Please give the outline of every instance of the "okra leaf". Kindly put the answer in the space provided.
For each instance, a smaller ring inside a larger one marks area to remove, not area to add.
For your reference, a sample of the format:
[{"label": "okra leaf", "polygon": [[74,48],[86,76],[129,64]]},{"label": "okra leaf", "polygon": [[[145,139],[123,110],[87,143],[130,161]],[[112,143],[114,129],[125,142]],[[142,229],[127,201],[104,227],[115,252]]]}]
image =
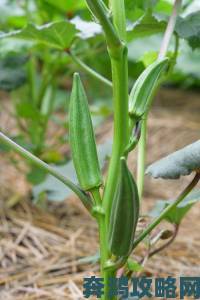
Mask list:
[{"label": "okra leaf", "polygon": [[176,31],[179,36],[180,37],[187,40],[189,44],[193,49],[198,48],[200,47],[200,25],[199,27],[200,21],[200,10],[197,11],[186,16],[185,18],[181,17],[178,18],[176,26]]},{"label": "okra leaf", "polygon": [[127,264],[126,264],[129,271],[136,272],[144,271],[142,270],[144,269],[143,266],[136,261],[131,258],[130,258],[127,260]]},{"label": "okra leaf", "polygon": [[[166,220],[171,223],[176,224],[180,224],[180,223],[184,217],[194,204],[200,201],[200,190],[194,190],[176,207],[172,210],[165,216],[165,220]],[[158,217],[167,206],[171,204],[173,200],[164,201],[162,200],[158,200],[156,204],[152,211],[148,214],[152,217]]]},{"label": "okra leaf", "polygon": [[86,7],[85,1],[83,0],[75,0],[77,1],[71,0],[53,0],[45,0],[45,2],[51,5],[57,9],[65,13],[68,11],[71,12],[76,10],[81,9]]},{"label": "okra leaf", "polygon": [[9,55],[5,57],[0,61],[0,89],[2,90],[9,91],[14,90],[21,86],[25,83],[26,79],[26,75],[25,68],[23,68],[23,67],[27,61],[27,57],[23,56]]},{"label": "okra leaf", "polygon": [[28,181],[29,182],[34,185],[40,184],[45,178],[47,174],[46,171],[38,169],[37,167],[33,166],[32,165],[31,169],[26,176],[26,177]]},{"label": "okra leaf", "polygon": [[18,116],[25,119],[30,119],[39,122],[45,119],[44,118],[44,117],[38,109],[30,102],[26,101],[22,101],[22,102],[17,103],[16,107],[16,111]]},{"label": "okra leaf", "polygon": [[149,166],[146,171],[146,174],[150,174],[151,176],[155,178],[172,179],[177,179],[183,176],[189,175],[191,172],[200,169],[200,140],[197,141],[165,157]]},{"label": "okra leaf", "polygon": [[145,15],[140,18],[128,28],[128,39],[131,40],[136,38],[140,38],[145,36],[149,36],[157,33],[164,32],[164,31],[166,27],[166,22],[164,21],[160,21],[155,17],[149,13],[146,13]]},{"label": "okra leaf", "polygon": [[125,0],[125,6],[127,11],[136,9],[147,10],[152,8],[155,7],[155,6],[158,1],[159,0],[145,0],[139,1]]},{"label": "okra leaf", "polygon": [[11,91],[16,89],[23,85],[26,81],[26,75],[24,70],[20,68],[21,69],[16,69],[14,70],[10,68],[4,68],[3,71],[1,67],[0,70],[0,89],[6,91]]},{"label": "okra leaf", "polygon": [[28,24],[27,26],[20,30],[18,30],[8,33],[2,33],[0,34],[0,38],[6,38],[10,37],[13,38],[17,38],[32,41],[38,44],[43,44],[49,47],[54,48],[60,50],[67,49],[71,44],[74,38],[77,31],[74,24],[69,23],[71,22],[65,21],[58,21],[60,22],[49,23],[41,26],[37,26],[32,24]]}]

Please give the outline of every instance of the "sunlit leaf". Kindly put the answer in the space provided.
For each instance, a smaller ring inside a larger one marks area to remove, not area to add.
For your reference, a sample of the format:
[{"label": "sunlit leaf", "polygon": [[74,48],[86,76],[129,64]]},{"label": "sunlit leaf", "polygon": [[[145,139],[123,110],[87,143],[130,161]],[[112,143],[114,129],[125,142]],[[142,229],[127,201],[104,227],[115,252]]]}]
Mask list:
[{"label": "sunlit leaf", "polygon": [[30,102],[26,101],[20,102],[20,100],[16,106],[16,109],[18,116],[22,117],[20,118],[35,120],[33,121],[38,121],[38,122],[44,118],[41,114],[39,110]]},{"label": "sunlit leaf", "polygon": [[20,30],[15,31],[8,33],[2,33],[0,34],[0,38],[7,38],[9,37],[23,39],[27,40],[32,41],[39,44],[44,44],[49,47],[53,48],[60,49],[60,50],[68,48],[71,44],[76,33],[75,25],[74,25],[67,21],[58,21],[60,22],[50,23],[41,26],[37,26],[32,24],[29,24],[24,28]]},{"label": "sunlit leaf", "polygon": [[147,67],[153,63],[155,60],[156,62],[156,60],[158,56],[158,52],[154,51],[148,51],[150,52],[145,52],[142,58],[141,59],[141,60],[143,63],[145,67]]},{"label": "sunlit leaf", "polygon": [[155,11],[158,13],[167,14],[165,15],[170,15],[172,11],[173,4],[174,3],[167,0],[161,0],[159,1],[158,1],[155,7]]},{"label": "sunlit leaf", "polygon": [[20,17],[24,16],[25,12],[18,4],[13,1],[12,3],[9,3],[5,1],[0,1],[0,5],[1,17],[0,22],[1,24],[6,23],[9,18],[12,17]]},{"label": "sunlit leaf", "polygon": [[127,261],[127,264],[126,265],[129,271],[135,272],[139,272],[143,270],[143,266],[136,261],[131,258],[130,257]]},{"label": "sunlit leaf", "polygon": [[77,1],[71,0],[43,0],[47,3],[53,6],[59,10],[65,12],[69,11],[73,11],[87,7],[84,0],[75,0]]},{"label": "sunlit leaf", "polygon": [[143,10],[147,10],[154,7],[158,1],[159,0],[133,0],[135,1],[129,0],[125,0],[125,3],[126,9],[133,9],[133,10],[137,8],[139,8]]}]

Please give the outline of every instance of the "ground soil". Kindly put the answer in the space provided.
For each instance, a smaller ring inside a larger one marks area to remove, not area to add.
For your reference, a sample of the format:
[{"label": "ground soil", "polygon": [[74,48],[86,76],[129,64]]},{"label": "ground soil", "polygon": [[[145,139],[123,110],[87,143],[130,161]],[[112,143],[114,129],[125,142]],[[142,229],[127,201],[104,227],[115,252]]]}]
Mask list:
[{"label": "ground soil", "polygon": [[[0,300],[31,300],[40,299],[47,300],[82,299],[82,286],[83,278],[94,275],[98,276],[98,264],[89,262],[81,258],[95,255],[98,249],[98,241],[97,228],[94,222],[76,198],[72,197],[60,204],[49,204],[45,211],[32,205],[30,199],[30,187],[27,183],[22,171],[26,168],[24,164],[17,167],[10,163],[10,154],[1,154],[0,161]],[[200,94],[196,92],[188,91],[180,91],[172,89],[162,89],[158,95],[149,119],[147,164],[152,162],[179,148],[199,139]],[[200,276],[200,240],[199,236],[200,216],[200,203],[197,203],[191,210],[182,223],[177,238],[171,246],[145,262],[144,269],[140,275],[159,277],[173,276],[177,278],[181,276]],[[145,188],[143,204],[143,215],[147,212],[158,199],[174,198],[191,179],[191,175],[176,181],[153,180],[147,177],[145,179]],[[7,102],[2,101],[2,109],[0,117],[0,127],[9,132],[15,128],[13,120],[8,113],[9,109]],[[112,121],[108,119],[98,132],[98,139],[101,143],[112,136]],[[147,247],[143,245],[138,247],[133,255],[135,260],[141,261],[147,253]],[[136,156],[132,154],[129,163],[132,170],[136,169]],[[139,223],[139,229],[145,226],[149,219],[145,218]],[[172,229],[171,225],[163,224],[163,226]],[[17,155],[15,159],[20,159]]]}]

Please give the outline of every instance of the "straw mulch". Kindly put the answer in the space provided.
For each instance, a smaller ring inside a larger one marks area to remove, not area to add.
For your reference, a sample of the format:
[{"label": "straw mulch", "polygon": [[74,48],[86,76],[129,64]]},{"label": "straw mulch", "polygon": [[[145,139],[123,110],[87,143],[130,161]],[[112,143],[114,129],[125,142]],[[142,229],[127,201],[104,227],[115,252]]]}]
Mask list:
[{"label": "straw mulch", "polygon": [[[94,222],[76,198],[74,197],[60,204],[49,204],[45,211],[32,205],[29,199],[30,188],[27,184],[22,173],[25,166],[20,166],[20,171],[10,164],[7,155],[2,155],[0,166],[0,251],[0,300],[32,300],[41,299],[45,300],[82,299],[82,286],[83,278],[93,275],[98,276],[98,266],[93,258],[93,263],[87,263],[98,251],[98,239],[97,228]],[[189,143],[199,139],[199,124],[200,102],[199,95],[195,93],[172,90],[162,90],[159,94],[149,120],[148,162],[151,162]],[[200,250],[199,227],[200,223],[199,216],[200,204],[196,204],[192,209],[183,222],[176,241],[171,246],[148,261],[145,265],[143,274],[150,276],[172,276],[177,277],[181,275],[198,276],[200,272]],[[190,179],[190,176],[179,181],[165,181],[146,178],[143,209],[144,213],[151,208],[156,199],[174,198],[180,192]],[[110,119],[98,133],[98,138],[100,142],[111,136],[111,122]],[[133,256],[136,260],[140,261],[147,251],[146,247],[143,245],[138,247]],[[135,156],[130,157],[130,167],[135,171]],[[145,219],[139,226],[144,226],[149,219]],[[0,126],[5,127],[6,120]]]}]

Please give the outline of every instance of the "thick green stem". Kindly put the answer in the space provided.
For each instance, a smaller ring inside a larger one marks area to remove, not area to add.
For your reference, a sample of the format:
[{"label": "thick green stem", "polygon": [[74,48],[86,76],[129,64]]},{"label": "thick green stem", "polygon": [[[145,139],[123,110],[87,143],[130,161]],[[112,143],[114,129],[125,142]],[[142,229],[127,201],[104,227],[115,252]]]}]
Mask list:
[{"label": "thick green stem", "polygon": [[95,78],[97,79],[108,86],[112,88],[112,82],[95,71],[83,62],[75,55],[71,52],[70,51],[70,55],[74,62],[84,70],[90,75]]},{"label": "thick green stem", "polygon": [[100,248],[100,252],[101,276],[103,276],[104,272],[104,263],[105,265],[107,255],[106,254],[106,246],[107,242],[106,241],[106,237],[105,232],[106,234],[105,225],[105,214],[102,213],[103,208],[102,207],[102,201],[99,189],[93,189],[91,192],[92,195],[96,206],[97,206],[102,209],[99,209],[99,214],[97,211],[96,216],[96,218],[98,223],[99,231]]},{"label": "thick green stem", "polygon": [[141,201],[143,192],[144,184],[145,169],[146,155],[146,149],[147,131],[147,116],[145,113],[143,121],[142,122],[141,130],[141,134],[138,147],[138,151],[137,170],[137,180],[138,192],[140,201]]},{"label": "thick green stem", "polygon": [[126,47],[124,47],[120,57],[117,59],[111,57],[112,70],[113,78],[113,87],[114,109],[114,128],[113,147],[112,152],[105,189],[103,202],[106,213],[106,225],[110,224],[109,223],[111,208],[117,183],[117,175],[119,171],[119,165],[120,157],[123,155],[125,147],[128,145],[129,138],[128,105],[128,70],[127,55],[127,51]]},{"label": "thick green stem", "polygon": [[[98,224],[99,231],[100,249],[100,269],[101,277],[104,278],[104,294],[101,298],[101,300],[107,300],[108,290],[108,286],[109,278],[115,276],[115,272],[114,271],[110,271],[105,269],[105,264],[108,258],[107,245],[107,237],[106,232],[107,234],[105,223],[105,214],[102,214],[101,209],[99,214],[97,213],[96,217]],[[95,204],[96,205],[102,208],[102,200],[98,189],[95,189],[91,191]],[[114,300],[114,299],[115,298],[111,299]]]},{"label": "thick green stem", "polygon": [[[114,128],[113,147],[112,152],[105,189],[103,197],[103,206],[105,213],[104,229],[102,231],[104,243],[103,248],[106,249],[105,260],[109,259],[110,254],[108,249],[107,240],[107,230],[109,225],[111,209],[117,182],[117,175],[119,171],[119,166],[120,158],[123,154],[126,146],[128,145],[129,139],[129,128],[128,105],[128,67],[127,48],[125,44],[124,45],[126,28],[124,1],[120,0],[110,1],[110,6],[113,10],[112,15],[114,22],[114,26],[103,8],[101,0],[86,0],[89,7],[100,22],[104,31],[111,61],[112,73],[113,91],[114,113]],[[104,279],[105,293],[102,299],[104,300],[108,300],[108,283],[109,277],[114,277],[116,271],[102,270]],[[114,296],[113,300],[117,298]]]},{"label": "thick green stem", "polygon": [[110,0],[110,4],[112,12],[113,17],[113,21],[119,36],[121,40],[125,42],[126,40],[126,20],[125,9],[124,0]]},{"label": "thick green stem", "polygon": [[[128,56],[127,58],[128,51],[126,45],[121,42],[121,46],[118,50],[118,52],[114,51],[114,56],[113,53],[113,48],[108,47],[109,52],[111,60],[112,73],[113,89],[114,113],[114,127],[113,148],[108,173],[104,195],[103,203],[105,208],[106,214],[106,226],[108,226],[110,218],[111,209],[115,191],[117,183],[117,178],[116,174],[118,174],[120,157],[123,155],[125,147],[128,145],[129,139],[129,128],[128,105]],[[126,25],[125,10],[124,1],[118,0],[111,0],[110,4],[112,11],[113,18],[114,24],[119,36],[120,40],[126,41]]]},{"label": "thick green stem", "polygon": [[28,160],[33,164],[42,169],[56,178],[60,181],[62,182],[68,187],[79,197],[86,208],[90,210],[92,205],[92,203],[88,197],[80,188],[67,178],[55,170],[55,169],[44,162],[22,147],[17,144],[10,139],[1,132],[0,133],[0,141],[22,156]]},{"label": "thick green stem", "polygon": [[196,185],[200,179],[200,173],[196,173],[195,177],[193,179],[189,184],[174,202],[165,208],[161,214],[149,225],[135,241],[133,245],[134,245],[134,248],[152,231],[165,217],[168,213],[176,207],[177,207],[178,204],[183,201],[186,196],[191,192]]},{"label": "thick green stem", "polygon": [[[103,205],[106,213],[105,218],[105,230],[109,226],[112,203],[114,196],[117,184],[117,175],[119,171],[119,165],[120,157],[123,155],[125,147],[127,146],[129,139],[129,133],[128,110],[128,72],[127,51],[126,47],[124,47],[119,58],[118,59],[111,57],[111,58],[113,85],[114,112],[114,132],[112,153],[106,183],[103,200]],[[116,273],[117,272],[113,271],[105,270],[103,274],[105,288],[105,292],[103,300],[108,300],[108,288],[109,278],[115,277]],[[106,260],[108,259],[110,254],[108,248],[106,255]],[[114,300],[117,298],[115,297],[109,300]],[[107,232],[104,233],[107,239]]]}]

